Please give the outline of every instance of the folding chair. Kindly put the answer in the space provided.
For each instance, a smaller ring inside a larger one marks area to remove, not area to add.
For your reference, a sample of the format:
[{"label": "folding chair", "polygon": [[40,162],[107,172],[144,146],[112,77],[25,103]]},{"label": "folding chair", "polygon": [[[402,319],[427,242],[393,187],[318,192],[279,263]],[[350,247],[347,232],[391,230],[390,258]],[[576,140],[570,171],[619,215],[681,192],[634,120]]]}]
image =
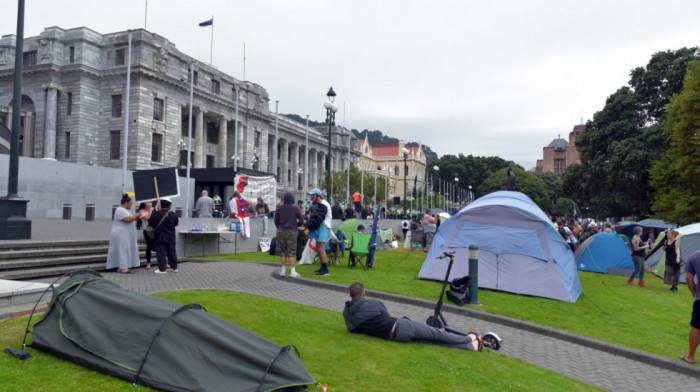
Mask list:
[{"label": "folding chair", "polygon": [[351,265],[351,258],[355,258],[355,263],[359,263],[364,269],[368,269],[366,262],[366,258],[369,254],[371,244],[370,244],[372,233],[362,233],[354,232],[352,236],[351,246],[347,249],[350,251],[350,255],[348,258],[348,267],[352,266]]},{"label": "folding chair", "polygon": [[423,245],[424,239],[424,234],[423,229],[418,229],[414,230],[411,230],[411,246],[410,248],[412,252],[416,243]]}]

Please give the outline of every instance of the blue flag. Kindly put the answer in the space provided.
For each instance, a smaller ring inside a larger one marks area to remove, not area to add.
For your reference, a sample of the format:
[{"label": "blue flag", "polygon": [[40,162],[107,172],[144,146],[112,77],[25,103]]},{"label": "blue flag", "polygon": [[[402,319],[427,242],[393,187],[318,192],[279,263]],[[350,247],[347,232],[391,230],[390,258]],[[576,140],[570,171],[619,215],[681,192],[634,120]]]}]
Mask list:
[{"label": "blue flag", "polygon": [[206,21],[199,23],[200,28],[201,27],[204,27],[213,25],[213,16],[212,18]]},{"label": "blue flag", "polygon": [[417,174],[414,179],[414,181],[412,195],[415,199],[417,196],[416,192],[417,180]]}]

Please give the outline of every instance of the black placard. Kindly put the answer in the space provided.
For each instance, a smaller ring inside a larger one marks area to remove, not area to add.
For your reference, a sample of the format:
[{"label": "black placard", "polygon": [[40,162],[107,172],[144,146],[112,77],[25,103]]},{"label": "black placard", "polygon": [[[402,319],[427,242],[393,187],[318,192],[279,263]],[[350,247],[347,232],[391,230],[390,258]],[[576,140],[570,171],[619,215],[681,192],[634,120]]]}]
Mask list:
[{"label": "black placard", "polygon": [[179,196],[179,189],[177,171],[175,168],[162,168],[164,169],[144,170],[133,172],[133,179],[135,195],[135,200],[139,201],[152,200],[156,200],[156,188],[154,178],[157,182],[158,192],[159,198],[168,197],[175,197]]}]

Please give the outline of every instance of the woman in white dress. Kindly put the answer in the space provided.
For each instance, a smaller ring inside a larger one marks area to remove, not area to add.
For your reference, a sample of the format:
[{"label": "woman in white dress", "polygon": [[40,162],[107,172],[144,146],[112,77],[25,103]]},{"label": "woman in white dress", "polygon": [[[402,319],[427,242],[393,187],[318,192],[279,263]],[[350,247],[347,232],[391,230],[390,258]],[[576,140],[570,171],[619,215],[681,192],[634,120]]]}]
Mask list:
[{"label": "woman in white dress", "polygon": [[127,194],[123,194],[121,201],[121,206],[116,209],[109,238],[109,246],[106,269],[112,269],[117,268],[117,272],[126,274],[133,273],[130,268],[140,267],[140,261],[137,242],[137,231],[135,225],[135,221],[141,217],[142,213],[131,214],[128,210],[132,207],[133,201]]}]

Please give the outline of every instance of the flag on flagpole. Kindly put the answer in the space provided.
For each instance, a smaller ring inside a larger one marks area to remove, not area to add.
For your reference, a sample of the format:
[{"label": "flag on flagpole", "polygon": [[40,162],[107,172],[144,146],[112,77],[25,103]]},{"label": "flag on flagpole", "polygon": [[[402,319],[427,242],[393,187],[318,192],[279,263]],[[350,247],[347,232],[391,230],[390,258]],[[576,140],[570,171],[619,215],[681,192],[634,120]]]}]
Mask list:
[{"label": "flag on flagpole", "polygon": [[200,28],[201,27],[204,27],[213,25],[213,16],[212,18],[206,21],[199,23]]}]

